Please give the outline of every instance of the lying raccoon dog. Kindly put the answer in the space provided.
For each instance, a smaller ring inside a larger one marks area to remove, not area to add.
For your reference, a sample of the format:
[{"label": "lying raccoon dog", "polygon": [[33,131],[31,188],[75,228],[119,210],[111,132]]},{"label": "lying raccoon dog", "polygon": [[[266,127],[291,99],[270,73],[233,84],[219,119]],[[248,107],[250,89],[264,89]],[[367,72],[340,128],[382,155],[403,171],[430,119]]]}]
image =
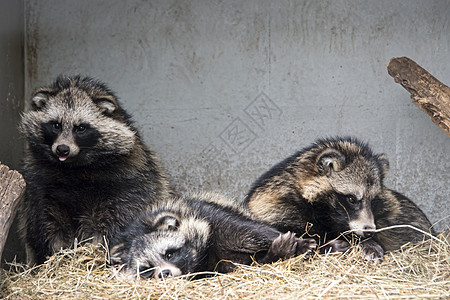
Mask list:
[{"label": "lying raccoon dog", "polygon": [[111,246],[110,256],[112,264],[125,264],[126,273],[143,277],[154,277],[179,276],[185,274],[206,271],[215,271],[223,273],[232,271],[235,267],[233,263],[244,264],[252,264],[252,255],[258,263],[268,263],[284,258],[288,258],[315,249],[317,243],[312,239],[302,239],[289,232],[284,234],[277,230],[261,222],[252,220],[243,209],[238,207],[232,200],[218,194],[204,193],[175,199],[165,203],[160,203],[150,212],[142,216],[127,229]]},{"label": "lying raccoon dog", "polygon": [[27,184],[26,196],[19,209],[20,233],[26,244],[29,264],[43,263],[48,256],[61,248],[71,247],[75,237],[80,241],[88,239],[93,243],[107,241],[125,229],[134,219],[138,213],[146,209],[157,200],[169,198],[171,193],[166,175],[156,155],[145,146],[132,122],[131,118],[121,107],[116,96],[102,82],[86,77],[70,77],[60,76],[52,85],[37,89],[31,99],[32,109],[22,116],[21,129],[28,144],[24,166],[22,172]]},{"label": "lying raccoon dog", "polygon": [[[304,233],[309,223],[313,225],[307,233],[319,236],[319,243],[323,244],[338,237],[344,232],[352,230],[356,236],[363,239],[362,245],[364,258],[381,262],[386,250],[393,250],[408,242],[423,239],[423,235],[418,231],[406,228],[384,231],[374,234],[374,230],[394,225],[408,224],[422,230],[433,233],[430,223],[424,214],[410,199],[383,186],[383,180],[390,166],[385,155],[373,154],[367,145],[353,138],[332,138],[319,140],[313,145],[298,152],[277,164],[255,181],[244,200],[244,202],[255,218],[265,222],[283,232],[288,231]],[[332,251],[345,251],[349,245],[342,237],[331,244]]]}]

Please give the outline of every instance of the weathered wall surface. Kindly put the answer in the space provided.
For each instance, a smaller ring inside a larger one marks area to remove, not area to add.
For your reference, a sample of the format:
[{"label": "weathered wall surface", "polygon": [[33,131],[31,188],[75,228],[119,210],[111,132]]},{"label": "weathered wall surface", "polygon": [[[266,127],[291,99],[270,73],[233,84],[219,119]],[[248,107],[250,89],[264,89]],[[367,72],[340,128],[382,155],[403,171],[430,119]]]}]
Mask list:
[{"label": "weathered wall surface", "polygon": [[32,88],[49,83],[59,74],[87,74],[105,81],[121,98],[124,105],[133,115],[146,141],[161,157],[179,191],[200,190],[217,190],[242,198],[252,181],[275,163],[318,138],[337,135],[352,135],[369,142],[376,152],[384,152],[390,157],[391,171],[387,178],[387,185],[409,196],[423,209],[440,230],[450,224],[450,209],[448,203],[450,191],[450,139],[430,121],[428,117],[410,102],[408,93],[387,74],[385,65],[390,58],[407,55],[445,83],[450,84],[450,1],[387,0],[373,1],[188,1],[176,0],[145,1],[31,0],[26,5],[27,33],[27,96]]},{"label": "weathered wall surface", "polygon": [[[24,93],[24,1],[8,0],[2,2],[0,13],[0,161],[12,169],[19,169],[23,150],[23,142],[20,138],[17,126],[20,118],[20,114],[23,110]],[[14,224],[8,238],[3,254],[4,259],[11,261],[14,255],[21,252],[17,237]]]}]

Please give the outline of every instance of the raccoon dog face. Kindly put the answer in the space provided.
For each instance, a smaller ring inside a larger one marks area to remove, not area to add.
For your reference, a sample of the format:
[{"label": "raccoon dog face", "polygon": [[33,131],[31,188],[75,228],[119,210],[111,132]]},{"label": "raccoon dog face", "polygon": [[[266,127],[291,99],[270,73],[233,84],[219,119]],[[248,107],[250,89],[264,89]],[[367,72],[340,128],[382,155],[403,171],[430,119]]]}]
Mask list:
[{"label": "raccoon dog face", "polygon": [[131,226],[131,229],[123,235],[123,243],[114,246],[111,250],[111,259],[112,263],[126,264],[126,271],[130,274],[147,278],[151,277],[158,278],[170,276],[178,276],[196,271],[204,258],[210,231],[209,226],[205,221],[192,218],[182,219],[175,214],[168,212],[152,213],[144,217]]},{"label": "raccoon dog face", "polygon": [[383,177],[388,170],[389,163],[384,155],[374,155],[366,145],[350,140],[339,140],[332,145],[334,146],[326,149],[319,154],[316,161],[316,166],[321,178],[325,178],[328,192],[326,192],[327,204],[331,205],[328,216],[330,220],[325,220],[336,228],[341,227],[339,231],[344,231],[350,229],[359,236],[367,237],[373,234],[370,230],[376,229],[371,202],[381,190]]},{"label": "raccoon dog face", "polygon": [[43,160],[60,165],[65,164],[75,166],[81,166],[101,163],[105,156],[128,154],[134,146],[135,140],[135,131],[131,126],[128,115],[119,106],[116,97],[105,85],[90,78],[70,77],[59,76],[52,86],[37,89],[32,98],[32,111],[25,113],[22,118],[21,130],[25,135],[34,158],[38,160]]}]

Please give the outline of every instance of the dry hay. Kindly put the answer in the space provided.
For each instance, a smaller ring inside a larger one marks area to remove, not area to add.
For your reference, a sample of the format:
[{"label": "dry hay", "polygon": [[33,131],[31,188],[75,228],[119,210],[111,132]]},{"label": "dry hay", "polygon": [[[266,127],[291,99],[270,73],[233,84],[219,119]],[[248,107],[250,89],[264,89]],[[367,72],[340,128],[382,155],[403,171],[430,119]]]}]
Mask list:
[{"label": "dry hay", "polygon": [[88,245],[72,250],[65,250],[53,256],[43,265],[31,269],[19,264],[11,264],[10,271],[1,271],[0,284],[0,298],[13,299],[82,299],[86,298],[101,299],[182,299],[186,298],[193,299],[203,298],[210,299],[259,299],[356,298],[360,299],[443,298],[450,298],[450,241],[448,233],[439,235],[437,239],[429,240],[413,245],[406,245],[400,250],[386,254],[384,261],[378,265],[363,260],[359,249],[355,247],[346,254],[331,254],[325,255],[311,254],[267,265],[239,266],[237,272],[195,280],[188,280],[181,278],[138,280],[127,280],[118,269],[107,266],[104,252],[93,246]]}]

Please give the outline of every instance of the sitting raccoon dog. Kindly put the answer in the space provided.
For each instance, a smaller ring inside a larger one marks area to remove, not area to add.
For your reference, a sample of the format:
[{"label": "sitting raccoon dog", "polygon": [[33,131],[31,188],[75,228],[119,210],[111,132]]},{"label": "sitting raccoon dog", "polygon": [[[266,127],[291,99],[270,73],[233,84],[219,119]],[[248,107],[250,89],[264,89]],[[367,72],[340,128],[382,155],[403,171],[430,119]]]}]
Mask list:
[{"label": "sitting raccoon dog", "polygon": [[[379,262],[383,259],[385,249],[396,249],[402,244],[419,237],[417,233],[405,235],[405,230],[389,231],[373,234],[375,229],[397,224],[409,224],[429,232],[431,225],[421,210],[405,197],[387,189],[383,185],[384,176],[388,172],[389,164],[384,155],[374,155],[367,145],[352,138],[321,139],[311,146],[294,154],[273,167],[255,182],[246,196],[244,202],[256,219],[263,221],[283,232],[288,231],[303,233],[309,224],[313,224],[307,233],[319,236],[319,243],[323,244],[338,237],[344,232],[351,230],[358,237],[365,239],[362,243],[363,255],[367,259]],[[330,244],[332,251],[345,251],[350,245],[341,237]]]},{"label": "sitting raccoon dog", "polygon": [[267,263],[310,251],[316,247],[315,239],[300,239],[290,232],[283,234],[279,231],[261,222],[252,220],[249,216],[230,199],[217,194],[203,193],[182,198],[174,199],[166,203],[160,203],[150,212],[142,216],[114,241],[111,248],[111,263],[116,264],[125,264],[126,273],[143,277],[156,277],[175,276],[204,271],[215,271],[223,273],[232,271],[235,267],[232,263],[251,264],[253,254],[256,261],[262,263]]},{"label": "sitting raccoon dog", "polygon": [[129,116],[120,106],[117,98],[104,84],[90,78],[59,76],[52,85],[36,90],[32,98],[32,110],[24,114],[20,126],[28,144],[23,170],[23,174],[27,184],[26,195],[19,212],[20,232],[26,244],[29,263],[43,263],[47,256],[60,249],[70,247],[75,239],[82,240],[92,238],[91,242],[96,243],[109,239],[125,229],[135,218],[137,214],[145,210],[157,200],[168,198],[171,193],[166,175],[162,168],[158,159],[143,143]]}]

